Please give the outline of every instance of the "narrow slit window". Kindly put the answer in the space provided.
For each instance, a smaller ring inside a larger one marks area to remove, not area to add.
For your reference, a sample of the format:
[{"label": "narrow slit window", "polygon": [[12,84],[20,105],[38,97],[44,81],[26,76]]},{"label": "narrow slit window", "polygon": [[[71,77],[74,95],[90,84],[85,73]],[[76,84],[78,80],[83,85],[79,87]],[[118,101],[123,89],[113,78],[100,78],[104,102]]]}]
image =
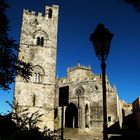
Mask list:
[{"label": "narrow slit window", "polygon": [[37,37],[37,41],[36,44],[39,45],[40,45],[40,37]]},{"label": "narrow slit window", "polygon": [[54,118],[56,119],[58,115],[58,109],[56,108],[54,112]]},{"label": "narrow slit window", "polygon": [[108,122],[111,122],[111,116],[108,116]]},{"label": "narrow slit window", "polygon": [[34,73],[34,82],[38,81],[37,80],[37,75],[38,74]]},{"label": "narrow slit window", "polygon": [[45,38],[41,37],[40,45],[43,46],[44,46],[44,39]]},{"label": "narrow slit window", "polygon": [[40,75],[41,74],[37,73],[37,78],[36,82],[39,83],[40,83]]},{"label": "narrow slit window", "polygon": [[52,18],[52,12],[53,12],[51,8],[48,10],[48,17],[51,18]]},{"label": "narrow slit window", "polygon": [[33,106],[35,106],[36,99],[36,95],[33,95]]}]

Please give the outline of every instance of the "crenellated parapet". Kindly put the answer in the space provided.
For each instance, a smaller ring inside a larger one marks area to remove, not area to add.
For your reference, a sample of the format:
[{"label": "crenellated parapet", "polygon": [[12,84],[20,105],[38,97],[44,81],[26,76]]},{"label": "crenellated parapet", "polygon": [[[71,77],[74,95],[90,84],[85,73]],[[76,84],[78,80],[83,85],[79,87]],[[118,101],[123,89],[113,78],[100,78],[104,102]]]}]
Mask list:
[{"label": "crenellated parapet", "polygon": [[59,7],[58,5],[54,5],[50,6],[46,6],[45,9],[45,14],[44,14],[41,12],[31,11],[27,9],[25,9],[24,8],[23,13],[27,15],[32,15],[38,17],[38,16],[41,17],[46,17],[46,16],[51,18],[53,15],[58,15],[58,11]]},{"label": "crenellated parapet", "polygon": [[24,9],[23,12],[24,14],[38,17],[45,17],[42,12],[30,11],[28,9]]},{"label": "crenellated parapet", "polygon": [[62,77],[58,79],[58,83],[66,83],[67,81],[66,77]]},{"label": "crenellated parapet", "polygon": [[81,65],[79,62],[76,66],[72,67],[69,68],[68,66],[67,72],[74,71],[72,70],[79,69],[90,70],[91,72],[91,66],[90,65],[88,66]]},{"label": "crenellated parapet", "polygon": [[84,80],[91,79],[94,74],[93,74],[90,66],[84,66],[79,63],[74,67],[71,67],[67,69],[67,77],[68,81],[79,81],[80,79],[80,81]]},{"label": "crenellated parapet", "polygon": [[20,44],[21,46],[27,44],[28,41],[28,46],[37,46],[39,43],[37,43],[37,37],[38,39],[39,40],[41,40],[41,37],[43,41],[42,42],[44,46],[44,47],[49,46],[56,48],[57,36],[58,22],[58,18],[59,6],[55,5],[51,5],[53,6],[46,6],[44,12],[39,12],[33,11],[26,9],[23,10],[23,17],[22,24],[21,35]]}]

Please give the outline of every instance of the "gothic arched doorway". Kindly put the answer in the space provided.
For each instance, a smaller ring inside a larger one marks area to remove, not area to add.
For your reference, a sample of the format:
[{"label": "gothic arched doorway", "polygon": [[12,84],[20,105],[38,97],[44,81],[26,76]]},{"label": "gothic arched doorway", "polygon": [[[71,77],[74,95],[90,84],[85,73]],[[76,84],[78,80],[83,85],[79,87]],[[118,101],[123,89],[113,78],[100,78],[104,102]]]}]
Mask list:
[{"label": "gothic arched doorway", "polygon": [[65,113],[65,127],[72,128],[78,128],[78,110],[75,104],[71,103],[67,106]]}]

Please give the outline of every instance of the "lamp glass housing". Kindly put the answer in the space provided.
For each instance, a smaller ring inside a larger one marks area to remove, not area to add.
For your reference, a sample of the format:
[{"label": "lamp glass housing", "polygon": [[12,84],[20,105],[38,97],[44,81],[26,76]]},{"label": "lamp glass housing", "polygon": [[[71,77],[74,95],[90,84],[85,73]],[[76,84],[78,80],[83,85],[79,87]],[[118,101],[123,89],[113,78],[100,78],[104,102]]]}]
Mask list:
[{"label": "lamp glass housing", "polygon": [[104,26],[101,22],[99,25],[98,23],[96,30],[92,33],[90,37],[90,41],[91,41],[94,47],[95,51],[96,54],[99,59],[103,58],[106,59],[109,53],[111,40],[112,40],[113,35],[108,29],[104,28]]}]

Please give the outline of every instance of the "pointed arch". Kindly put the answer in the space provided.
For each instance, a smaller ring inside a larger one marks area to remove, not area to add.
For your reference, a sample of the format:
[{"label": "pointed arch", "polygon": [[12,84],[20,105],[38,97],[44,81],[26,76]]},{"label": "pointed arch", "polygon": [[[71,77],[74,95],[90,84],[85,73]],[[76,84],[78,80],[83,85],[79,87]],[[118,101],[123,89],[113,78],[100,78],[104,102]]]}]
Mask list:
[{"label": "pointed arch", "polygon": [[45,46],[45,45],[49,39],[49,38],[48,34],[44,31],[39,29],[40,30],[36,30],[32,35],[32,36],[34,40],[35,45],[42,47]]},{"label": "pointed arch", "polygon": [[43,68],[39,65],[35,65],[34,67],[33,65],[33,71],[37,73],[40,73],[41,75],[45,75],[45,72]]},{"label": "pointed arch", "polygon": [[35,40],[36,36],[42,36],[46,39],[49,39],[49,37],[47,33],[45,31],[41,30],[37,30],[33,33],[33,37]]},{"label": "pointed arch", "polygon": [[67,106],[65,113],[65,127],[72,128],[78,128],[78,109],[75,104],[71,103]]}]

